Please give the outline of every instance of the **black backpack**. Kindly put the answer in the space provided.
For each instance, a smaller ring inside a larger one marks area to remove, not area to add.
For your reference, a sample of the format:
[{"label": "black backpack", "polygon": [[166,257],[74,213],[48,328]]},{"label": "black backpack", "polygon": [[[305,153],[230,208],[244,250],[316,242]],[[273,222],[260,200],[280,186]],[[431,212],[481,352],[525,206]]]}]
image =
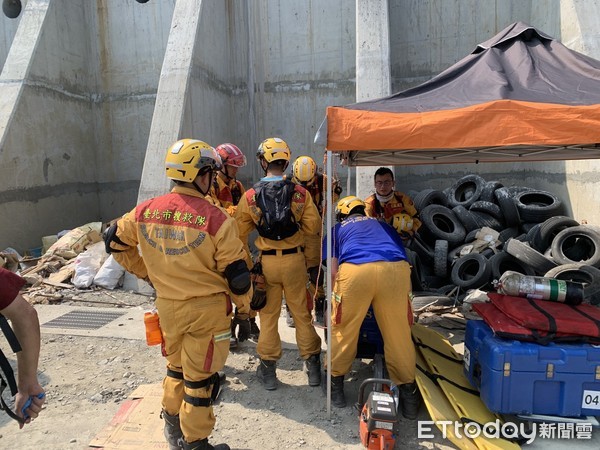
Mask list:
[{"label": "black backpack", "polygon": [[279,241],[294,235],[299,230],[299,226],[292,212],[292,198],[295,192],[295,184],[289,180],[282,180],[280,181],[262,181],[257,183],[254,187],[256,194],[256,203],[262,214],[256,227],[260,236],[269,239]]}]

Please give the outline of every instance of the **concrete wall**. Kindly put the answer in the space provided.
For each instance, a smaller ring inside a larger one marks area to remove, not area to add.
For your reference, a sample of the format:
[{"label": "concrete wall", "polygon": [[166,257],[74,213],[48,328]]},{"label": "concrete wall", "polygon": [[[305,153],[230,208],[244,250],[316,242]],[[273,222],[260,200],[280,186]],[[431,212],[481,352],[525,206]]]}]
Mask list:
[{"label": "concrete wall", "polygon": [[0,11],[0,73],[3,67],[18,26],[20,20],[21,14],[19,17],[12,19],[9,18]]},{"label": "concrete wall", "polygon": [[[248,2],[212,0],[202,0],[196,42],[167,49],[162,76],[171,77],[176,63],[194,47],[189,78],[181,82],[189,83],[181,122],[164,125],[168,121],[159,108],[155,111],[140,189],[140,200],[163,193],[169,188],[162,171],[165,151],[169,144],[159,136],[170,135],[174,139],[194,136],[215,146],[224,142],[233,142],[243,150],[249,163],[237,174],[244,185],[250,185],[263,175],[255,157],[258,144],[267,137],[278,136],[286,140],[292,149],[292,157],[309,154],[322,166],[324,148],[315,148],[313,139],[327,105],[349,103],[355,100],[354,83],[355,64],[354,33],[355,4],[353,0],[287,2],[273,1]],[[157,103],[168,102],[171,91],[159,89]],[[178,0],[177,8],[181,7],[197,0]]]},{"label": "concrete wall", "polygon": [[36,246],[41,236],[99,217],[97,187],[95,181],[95,156],[93,150],[93,121],[88,94],[89,80],[86,68],[89,41],[84,38],[85,17],[83,4],[73,4],[66,8],[59,2],[51,0],[30,0],[22,14],[19,26],[1,76],[3,94],[13,87],[20,89],[12,103],[3,108],[1,120],[6,121],[2,136],[2,200],[0,204],[0,248],[9,245]]},{"label": "concrete wall", "polygon": [[[112,219],[130,209],[140,196],[164,193],[168,188],[163,167],[165,148],[179,137],[198,137],[214,145],[227,141],[237,143],[247,155],[250,165],[240,171],[240,178],[248,185],[262,174],[255,160],[256,147],[265,137],[280,136],[288,141],[295,157],[308,153],[322,166],[322,150],[312,140],[328,105],[344,105],[357,99],[356,0],[306,0],[299,2],[272,0],[245,2],[230,0],[153,0],[142,5],[132,0],[28,0],[19,19],[0,18],[0,62],[4,64],[0,80],[0,249],[10,245],[20,250],[40,246],[40,237],[91,221]],[[393,92],[416,85],[432,77],[472,51],[475,46],[516,20],[527,22],[560,39],[569,47],[600,59],[600,40],[594,23],[600,10],[599,0],[388,0],[391,84]],[[598,163],[590,162],[525,165],[431,166],[396,168],[400,189],[409,190],[447,186],[466,173],[474,172],[507,184],[525,184],[550,190],[569,201],[575,217],[600,223],[600,208],[588,207],[596,202]],[[336,166],[344,181],[347,169]]]},{"label": "concrete wall", "polygon": [[[323,118],[326,106],[345,104],[355,101],[355,2],[351,0],[334,0],[328,1],[309,0],[300,2],[273,1],[253,2],[254,28],[257,32],[257,40],[252,50],[252,61],[255,77],[255,98],[253,109],[257,119],[255,149],[264,138],[278,136],[286,140],[292,151],[292,159],[302,155],[312,156],[319,166],[323,166],[323,148],[316,148],[313,142],[314,136]],[[255,170],[254,175],[263,174]]]},{"label": "concrete wall", "polygon": [[176,0],[155,0],[142,4],[129,0],[100,0],[92,2],[81,1],[86,7],[86,32],[84,37],[89,43],[89,56],[86,68],[91,79],[89,92],[94,123],[94,143],[92,147],[96,162],[96,178],[99,195],[99,219],[107,221],[119,216],[133,207],[136,203],[160,75],[174,7]]},{"label": "concrete wall", "polygon": [[0,133],[1,144],[0,159],[0,249],[11,245],[20,251],[41,245],[41,237],[93,221],[112,219],[131,208],[135,203],[154,102],[174,0],[159,0],[142,5],[128,0],[69,1],[55,0],[29,0],[19,18],[19,26],[0,78]]}]

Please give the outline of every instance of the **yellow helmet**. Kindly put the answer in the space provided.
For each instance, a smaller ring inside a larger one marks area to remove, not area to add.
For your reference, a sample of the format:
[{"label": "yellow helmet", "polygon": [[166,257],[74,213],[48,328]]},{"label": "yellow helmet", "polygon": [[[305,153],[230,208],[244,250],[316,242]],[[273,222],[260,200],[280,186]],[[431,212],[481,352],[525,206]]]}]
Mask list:
[{"label": "yellow helmet", "polygon": [[413,218],[407,214],[403,213],[398,213],[393,216],[392,221],[392,225],[398,233],[409,232],[413,231],[414,223]]},{"label": "yellow helmet", "polygon": [[307,156],[299,156],[295,161],[293,165],[293,176],[295,181],[302,183],[306,183],[312,180],[315,175],[317,170],[317,166],[315,162],[311,157]]},{"label": "yellow helmet", "polygon": [[283,160],[289,162],[291,155],[291,151],[287,143],[279,137],[273,137],[264,140],[258,147],[257,156],[258,160],[263,159],[268,163],[278,160]]},{"label": "yellow helmet", "polygon": [[173,180],[185,182],[192,182],[200,174],[202,174],[208,170],[217,170],[221,168],[222,163],[220,157],[213,147],[202,141],[191,139],[181,139],[170,146],[167,152],[165,163],[166,173],[167,177]]},{"label": "yellow helmet", "polygon": [[350,215],[353,210],[358,207],[362,207],[364,212],[365,205],[364,201],[359,198],[355,196],[347,196],[338,201],[336,208],[336,218],[338,222],[347,216]]}]

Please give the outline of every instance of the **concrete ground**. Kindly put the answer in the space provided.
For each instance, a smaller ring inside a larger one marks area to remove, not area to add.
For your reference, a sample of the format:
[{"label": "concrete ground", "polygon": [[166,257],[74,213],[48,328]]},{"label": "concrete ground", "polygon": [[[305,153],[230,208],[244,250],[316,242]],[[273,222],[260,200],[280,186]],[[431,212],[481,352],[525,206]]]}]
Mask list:
[{"label": "concrete ground", "polygon": [[[40,320],[43,337],[48,334],[73,336],[74,345],[76,345],[78,336],[142,341],[145,339],[143,326],[139,326],[143,308],[137,307],[130,309],[104,308],[88,308],[96,311],[124,313],[120,317],[95,330],[50,328],[43,326],[47,322],[69,312],[84,309],[79,307],[56,305],[36,305]],[[575,426],[567,426],[562,433],[566,438],[547,438],[537,437],[532,444],[522,447],[534,450],[555,450],[568,448],[572,450],[588,450],[600,448],[600,428],[594,428],[591,433],[590,439],[575,439]],[[415,444],[419,448],[454,448],[450,442],[441,438],[439,433],[435,430],[436,437],[432,439],[419,439],[416,433],[409,432],[407,437],[412,449]],[[280,333],[284,351],[296,349],[294,329],[287,327],[283,316],[280,320]],[[350,399],[359,385],[355,383],[350,383],[347,394]],[[455,348],[459,351],[461,350],[460,335],[453,335],[450,340],[456,342]],[[419,420],[430,420],[425,407],[421,407]],[[558,425],[550,425],[547,429],[557,435],[560,431]],[[361,366],[357,371],[357,375],[363,376],[365,368]],[[409,448],[398,442],[395,448]],[[402,421],[402,426],[410,426],[411,422]],[[573,436],[569,439],[567,438],[570,429]],[[356,448],[352,444],[343,448]],[[354,418],[349,422],[354,424]],[[318,333],[323,336],[322,330]],[[42,415],[39,420],[44,420]]]}]

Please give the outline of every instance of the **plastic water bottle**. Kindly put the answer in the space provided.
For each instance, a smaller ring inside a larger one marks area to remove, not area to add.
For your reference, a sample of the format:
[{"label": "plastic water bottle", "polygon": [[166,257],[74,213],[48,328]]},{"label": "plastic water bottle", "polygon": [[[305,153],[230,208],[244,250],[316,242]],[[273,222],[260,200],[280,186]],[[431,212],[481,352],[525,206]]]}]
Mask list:
[{"label": "plastic water bottle", "polygon": [[160,327],[158,312],[154,309],[153,311],[145,312],[144,317],[145,328],[146,334],[146,341],[148,346],[160,345],[162,342],[162,333]]},{"label": "plastic water bottle", "polygon": [[525,275],[512,271],[505,271],[498,280],[493,283],[498,293],[506,295],[559,302],[567,304],[576,305],[581,304],[583,300],[583,284],[581,283],[550,278],[530,276]]}]

